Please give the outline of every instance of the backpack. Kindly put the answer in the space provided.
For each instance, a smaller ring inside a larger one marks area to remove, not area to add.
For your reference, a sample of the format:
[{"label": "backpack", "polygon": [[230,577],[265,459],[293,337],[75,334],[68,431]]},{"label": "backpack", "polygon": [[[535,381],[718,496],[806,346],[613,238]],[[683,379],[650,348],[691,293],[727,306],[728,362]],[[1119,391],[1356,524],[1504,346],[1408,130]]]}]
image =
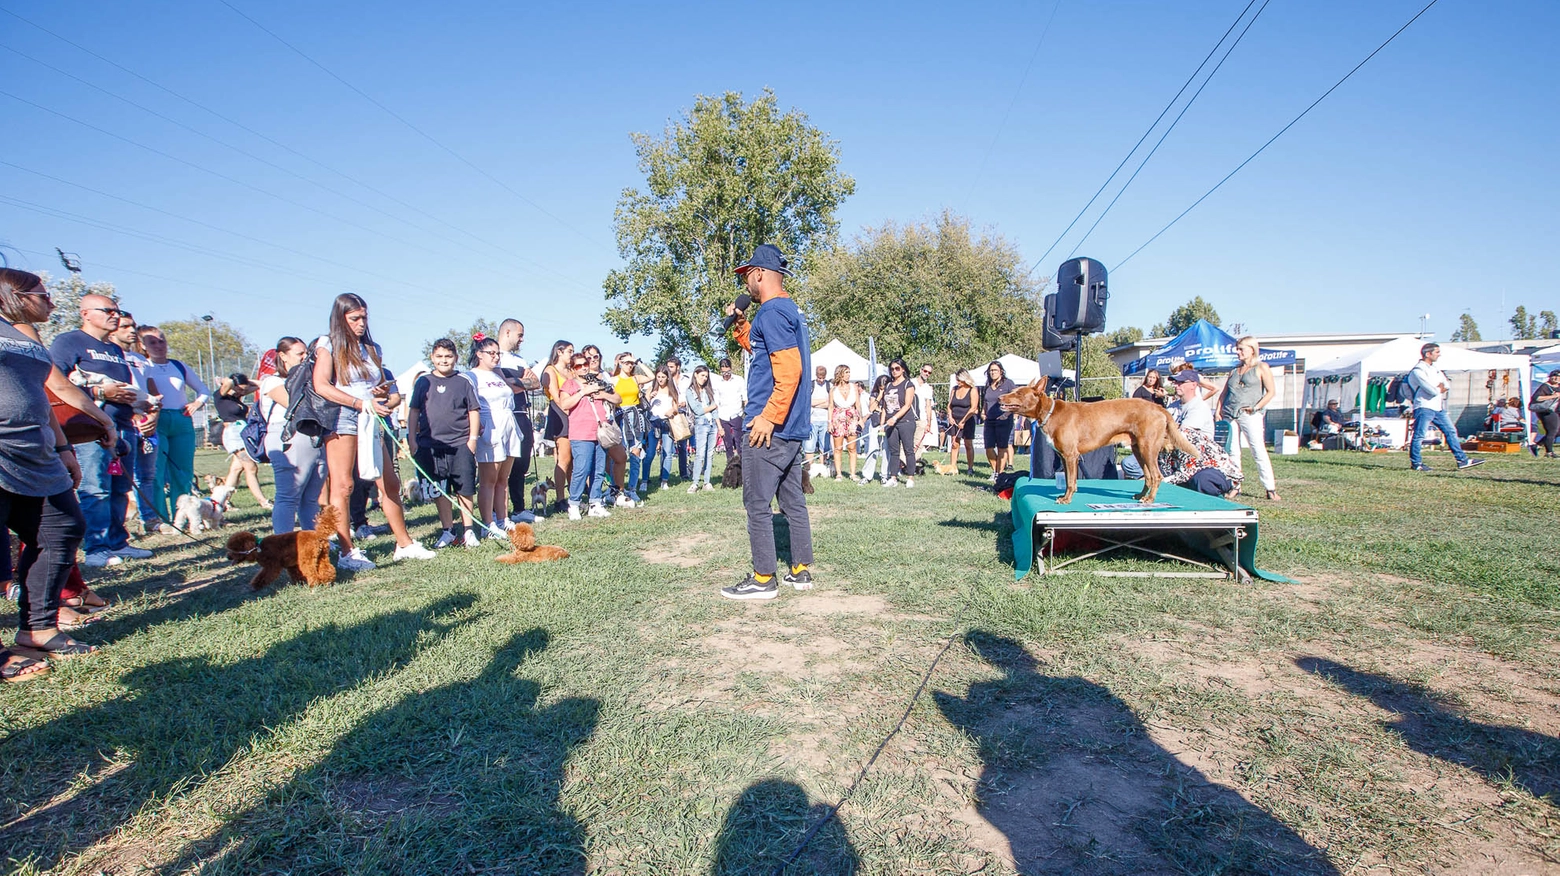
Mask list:
[{"label": "backpack", "polygon": [[1395,377],[1389,382],[1386,392],[1387,402],[1406,406],[1412,404],[1415,396],[1415,391],[1409,380],[1409,375]]},{"label": "backpack", "polygon": [[265,447],[268,427],[266,419],[261,413],[262,404],[256,404],[250,408],[240,434],[246,452],[257,464],[271,464]]},{"label": "backpack", "polygon": [[284,427],[281,437],[284,446],[296,435],[301,434],[314,440],[316,445],[334,430],[341,406],[325,399],[316,392],[313,385],[313,373],[318,349],[311,346],[305,360],[288,373],[285,382],[288,399]]}]

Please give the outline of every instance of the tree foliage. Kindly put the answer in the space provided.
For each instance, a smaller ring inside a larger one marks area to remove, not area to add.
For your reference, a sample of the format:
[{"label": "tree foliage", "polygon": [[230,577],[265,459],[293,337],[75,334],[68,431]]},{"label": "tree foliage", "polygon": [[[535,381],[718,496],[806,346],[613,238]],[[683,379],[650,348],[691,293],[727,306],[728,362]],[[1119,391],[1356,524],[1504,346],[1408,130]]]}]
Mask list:
[{"label": "tree foliage", "polygon": [[479,332],[489,337],[497,338],[499,325],[498,321],[479,318],[466,330],[451,329],[438,337],[428,340],[423,344],[421,355],[424,360],[429,360],[435,341],[441,338],[447,338],[455,344],[458,356],[457,365],[463,368],[468,361],[473,337]]},{"label": "tree foliage", "polygon": [[[1107,336],[1090,335],[1083,337],[1080,394],[1087,397],[1122,398],[1122,371],[1106,352],[1113,345]],[[1067,352],[1063,354],[1064,368],[1072,369],[1074,364],[1074,354]]]},{"label": "tree foliage", "polygon": [[1194,325],[1198,319],[1205,319],[1214,326],[1221,326],[1221,320],[1213,306],[1198,295],[1191,300],[1177,308],[1172,312],[1166,322],[1153,327],[1151,334],[1156,337],[1174,337]]},{"label": "tree foliage", "polygon": [[1558,328],[1556,313],[1546,310],[1535,314],[1528,312],[1525,306],[1518,305],[1513,315],[1508,321],[1512,329],[1512,339],[1517,340],[1534,339],[1546,337]]},{"label": "tree foliage", "polygon": [[[162,331],[168,342],[168,355],[198,369],[198,373],[208,381],[236,372],[252,375],[260,354],[259,348],[238,329],[221,319],[214,319],[210,324],[210,335],[208,344],[208,323],[193,315],[190,319],[161,321],[154,324]],[[314,338],[303,338],[310,342]]]},{"label": "tree foliage", "polygon": [[1125,326],[1112,331],[1104,336],[1107,348],[1111,348],[1134,343],[1143,339],[1145,335],[1142,329],[1134,326]]},{"label": "tree foliage", "polygon": [[912,366],[930,362],[943,373],[1013,352],[1031,358],[1040,350],[1042,323],[1040,294],[1045,282],[1032,280],[1015,245],[988,230],[975,234],[968,219],[946,211],[930,222],[867,228],[847,244],[816,254],[795,297],[809,318],[815,339],[837,338],[864,355],[868,338],[875,336],[880,362],[902,355]]},{"label": "tree foliage", "polygon": [[99,294],[117,300],[117,293],[113,284],[105,281],[87,282],[78,274],[72,273],[56,278],[45,272],[40,272],[40,277],[51,294],[54,309],[48,322],[37,327],[45,345],[49,345],[57,335],[79,329],[82,323],[80,308],[81,298],[88,294]]},{"label": "tree foliage", "polygon": [[838,145],[795,109],[782,113],[769,90],[749,103],[737,92],[697,98],[693,107],[659,137],[641,133],[632,135],[639,166],[646,177],[645,190],[625,189],[615,211],[615,234],[625,266],[608,274],[603,286],[608,305],[602,320],[623,340],[637,333],[661,336],[659,356],[684,351],[711,362],[730,350],[720,338],[722,309],[738,292],[733,270],[761,242],[777,245],[798,266],[820,247],[833,243],[839,227],[834,212],[854,190],[855,180],[839,171]]},{"label": "tree foliage", "polygon": [[1463,313],[1460,317],[1458,329],[1453,332],[1449,339],[1453,342],[1474,342],[1482,340],[1477,323],[1469,313]]}]

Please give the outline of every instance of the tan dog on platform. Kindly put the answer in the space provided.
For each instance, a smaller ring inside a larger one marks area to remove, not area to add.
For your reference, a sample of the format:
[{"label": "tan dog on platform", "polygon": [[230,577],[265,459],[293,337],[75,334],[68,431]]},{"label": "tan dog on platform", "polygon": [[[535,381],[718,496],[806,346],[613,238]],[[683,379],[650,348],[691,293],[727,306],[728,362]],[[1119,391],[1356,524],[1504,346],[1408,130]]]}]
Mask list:
[{"label": "tan dog on platform", "polygon": [[509,532],[509,538],[512,548],[511,553],[495,557],[496,562],[509,564],[535,562],[542,562],[569,558],[569,553],[561,547],[540,545],[536,545],[533,527],[524,523],[518,523]]},{"label": "tan dog on platform", "polygon": [[1153,402],[1141,399],[1117,399],[1085,403],[1066,402],[1050,398],[1044,393],[1046,378],[1042,377],[1030,385],[1002,395],[1000,401],[1003,409],[1035,420],[1062,457],[1068,482],[1066,492],[1056,500],[1058,504],[1069,504],[1078,485],[1078,466],[1081,455],[1122,440],[1129,440],[1133,453],[1144,473],[1145,488],[1134,497],[1146,504],[1153,502],[1161,480],[1158,464],[1159,452],[1168,445],[1194,456],[1198,452],[1180,431],[1171,413]]}]

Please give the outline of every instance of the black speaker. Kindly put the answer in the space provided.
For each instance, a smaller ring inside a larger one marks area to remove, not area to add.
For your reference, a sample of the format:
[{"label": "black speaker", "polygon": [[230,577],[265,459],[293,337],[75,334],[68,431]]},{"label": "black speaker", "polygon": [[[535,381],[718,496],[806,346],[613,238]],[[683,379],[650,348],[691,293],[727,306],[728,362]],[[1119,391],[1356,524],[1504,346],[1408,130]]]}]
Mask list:
[{"label": "black speaker", "polygon": [[1075,349],[1077,341],[1077,335],[1060,335],[1056,329],[1056,311],[1058,295],[1054,293],[1044,296],[1044,308],[1042,349],[1046,351],[1069,351]]},{"label": "black speaker", "polygon": [[1056,306],[1054,327],[1059,334],[1103,332],[1106,324],[1106,303],[1108,296],[1106,270],[1102,263],[1088,258],[1076,258],[1063,263],[1056,272]]}]

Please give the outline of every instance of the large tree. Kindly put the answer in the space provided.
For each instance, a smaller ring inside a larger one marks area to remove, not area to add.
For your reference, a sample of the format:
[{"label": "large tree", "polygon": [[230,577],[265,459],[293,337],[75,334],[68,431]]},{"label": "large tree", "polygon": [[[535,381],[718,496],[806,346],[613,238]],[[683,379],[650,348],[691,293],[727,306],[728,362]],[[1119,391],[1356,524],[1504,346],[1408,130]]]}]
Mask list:
[{"label": "large tree", "polygon": [[773,243],[791,258],[793,267],[804,263],[817,248],[831,244],[837,232],[836,208],[854,191],[854,179],[840,172],[838,145],[795,109],[783,113],[769,90],[750,102],[734,91],[719,97],[700,96],[688,112],[659,137],[642,133],[632,135],[640,170],[647,176],[645,190],[625,189],[615,212],[615,233],[625,267],[610,272],[603,285],[608,305],[602,320],[623,340],[635,334],[660,335],[659,356],[684,351],[711,362],[728,350],[719,330],[722,309],[738,292],[733,270],[759,243]]},{"label": "large tree", "polygon": [[1552,332],[1559,328],[1555,312],[1546,310],[1535,315],[1527,311],[1526,306],[1518,305],[1509,321],[1513,332],[1512,336],[1514,340],[1534,339],[1547,337]]},{"label": "large tree", "polygon": [[208,323],[197,316],[184,320],[169,320],[156,323],[168,341],[169,356],[197,368],[201,376],[208,381],[236,372],[252,375],[260,354],[259,348],[238,329],[221,319],[214,319],[209,325],[208,340]]},{"label": "large tree", "polygon": [[1135,343],[1143,339],[1145,335],[1143,330],[1134,326],[1126,326],[1117,329],[1105,335],[1105,342],[1109,348]]},{"label": "large tree", "polygon": [[1449,339],[1453,342],[1474,342],[1482,340],[1478,326],[1471,314],[1462,313],[1459,320],[1459,328],[1453,332]]},{"label": "large tree", "polygon": [[117,300],[117,293],[113,284],[105,281],[86,282],[79,273],[72,273],[56,278],[45,272],[41,272],[40,277],[51,294],[54,310],[48,322],[38,326],[40,335],[47,346],[57,335],[80,328],[82,323],[80,308],[81,298],[87,294],[99,294]]},{"label": "large tree", "polygon": [[1166,322],[1153,327],[1151,334],[1156,337],[1174,337],[1195,324],[1198,319],[1205,319],[1214,326],[1220,326],[1221,320],[1213,306],[1198,295],[1173,311]]},{"label": "large tree", "polygon": [[863,354],[869,337],[875,337],[880,360],[903,355],[913,366],[930,362],[942,373],[1008,353],[1033,357],[1040,349],[1042,329],[1041,291],[1045,282],[1032,280],[1015,245],[989,230],[973,231],[969,219],[946,211],[931,221],[867,228],[847,244],[817,253],[810,263],[805,284],[800,284],[796,297],[808,315],[816,339],[837,338]]}]

